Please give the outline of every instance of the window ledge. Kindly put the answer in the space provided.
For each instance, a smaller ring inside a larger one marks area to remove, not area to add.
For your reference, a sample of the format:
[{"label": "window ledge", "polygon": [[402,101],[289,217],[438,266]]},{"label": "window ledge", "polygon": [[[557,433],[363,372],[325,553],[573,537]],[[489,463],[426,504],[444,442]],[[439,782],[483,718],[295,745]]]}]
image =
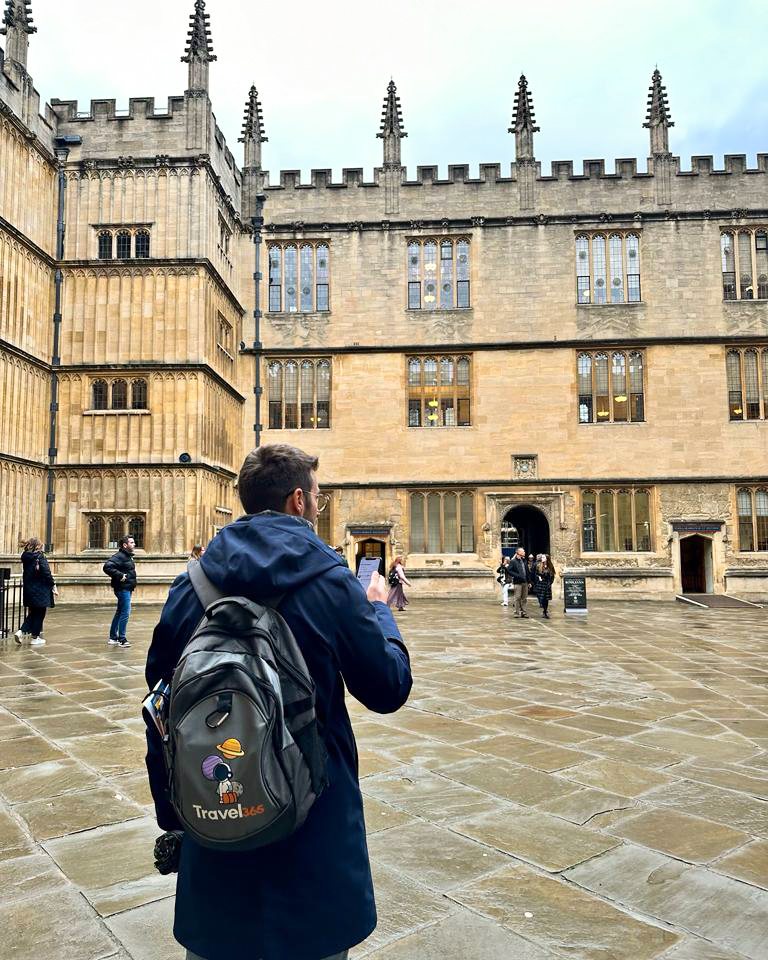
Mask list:
[{"label": "window ledge", "polygon": [[768,422],[768,418],[761,417],[752,419],[739,418],[733,419],[729,417],[728,422],[730,424],[755,424],[766,423]]},{"label": "window ledge", "polygon": [[754,298],[752,299],[723,299],[722,303],[729,306],[733,305],[737,306],[748,305],[764,305],[768,304],[768,299],[764,298]]},{"label": "window ledge", "polygon": [[471,424],[467,425],[451,425],[449,426],[445,425],[430,427],[425,425],[421,426],[412,425],[408,424],[407,430],[420,430],[435,431],[452,430],[456,429],[461,430],[467,430],[472,429],[474,425]]},{"label": "window ledge", "polygon": [[472,312],[473,306],[461,308],[412,308],[406,307],[404,312],[408,315],[420,316],[421,315],[427,315],[431,316],[435,315],[468,314]]},{"label": "window ledge", "polygon": [[576,303],[576,307],[580,309],[587,309],[592,308],[601,310],[607,308],[622,309],[644,307],[647,305],[645,301],[631,301],[633,302],[617,303],[609,303],[601,304],[578,302]]},{"label": "window ledge", "polygon": [[322,318],[328,317],[332,311],[281,311],[274,312],[266,311],[263,316],[268,319],[286,319],[300,316],[309,318],[313,317]]},{"label": "window ledge", "polygon": [[614,426],[618,426],[622,427],[627,426],[638,426],[647,424],[649,422],[644,420],[638,421],[626,421],[604,420],[599,421],[585,422],[579,422],[579,427],[591,427]]},{"label": "window ledge", "polygon": [[652,557],[657,558],[664,555],[659,554],[654,551],[620,551],[600,552],[582,551],[579,555],[580,559],[584,560],[588,559],[613,560],[623,560],[629,557]]},{"label": "window ledge", "polygon": [[149,415],[151,411],[145,408],[133,409],[113,409],[91,409],[83,411],[83,415],[93,416],[97,416],[117,414],[144,415]]}]

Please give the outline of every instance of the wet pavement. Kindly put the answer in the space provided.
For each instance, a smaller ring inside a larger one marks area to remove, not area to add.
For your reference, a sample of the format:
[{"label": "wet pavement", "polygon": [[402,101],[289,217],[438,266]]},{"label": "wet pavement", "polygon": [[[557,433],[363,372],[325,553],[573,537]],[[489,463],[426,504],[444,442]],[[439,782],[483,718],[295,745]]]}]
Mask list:
[{"label": "wet pavement", "polygon": [[[587,617],[519,620],[491,601],[414,602],[399,620],[412,653],[415,683],[410,703],[395,715],[377,716],[350,702],[360,750],[362,782],[380,920],[377,930],[351,957],[390,960],[767,960],[768,949],[768,609],[708,610],[663,603],[594,603]],[[171,937],[174,881],[153,871],[152,848],[156,834],[144,772],[143,726],[139,714],[145,654],[158,607],[135,607],[129,630],[133,646],[125,651],[105,645],[111,608],[56,608],[46,624],[47,646],[35,648],[0,641],[0,954],[3,960],[55,956],[57,960],[180,960],[184,953]]]}]

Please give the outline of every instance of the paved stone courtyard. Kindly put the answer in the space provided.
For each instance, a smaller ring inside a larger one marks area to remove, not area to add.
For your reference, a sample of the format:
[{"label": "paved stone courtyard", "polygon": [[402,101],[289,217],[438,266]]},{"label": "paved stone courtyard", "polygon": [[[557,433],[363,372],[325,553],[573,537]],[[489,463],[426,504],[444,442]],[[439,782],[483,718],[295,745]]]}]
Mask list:
[{"label": "paved stone courtyard", "polygon": [[[415,602],[399,620],[412,654],[415,684],[409,705],[393,716],[376,716],[350,703],[358,739],[380,919],[377,932],[351,956],[376,960],[740,960],[768,958],[768,610],[701,610],[677,604],[594,603],[587,618],[518,621],[493,601]],[[105,646],[111,608],[57,608],[46,623],[47,646],[18,648],[11,640],[0,645],[0,954],[4,960],[55,956],[56,960],[178,960],[184,953],[170,936],[174,880],[153,871],[152,848],[156,834],[143,767],[143,729],[139,714],[145,654],[158,607],[134,608],[130,651]]]}]

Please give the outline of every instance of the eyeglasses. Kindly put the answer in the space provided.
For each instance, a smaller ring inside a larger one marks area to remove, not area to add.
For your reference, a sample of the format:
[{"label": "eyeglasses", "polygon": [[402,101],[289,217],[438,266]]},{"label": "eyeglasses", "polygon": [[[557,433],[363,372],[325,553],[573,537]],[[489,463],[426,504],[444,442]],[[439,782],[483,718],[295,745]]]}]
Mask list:
[{"label": "eyeglasses", "polygon": [[302,489],[302,492],[308,495],[315,496],[317,503],[317,510],[318,514],[323,513],[328,507],[331,501],[331,496],[325,493],[303,490],[303,488],[294,488],[285,494],[286,498],[292,495],[296,489]]}]

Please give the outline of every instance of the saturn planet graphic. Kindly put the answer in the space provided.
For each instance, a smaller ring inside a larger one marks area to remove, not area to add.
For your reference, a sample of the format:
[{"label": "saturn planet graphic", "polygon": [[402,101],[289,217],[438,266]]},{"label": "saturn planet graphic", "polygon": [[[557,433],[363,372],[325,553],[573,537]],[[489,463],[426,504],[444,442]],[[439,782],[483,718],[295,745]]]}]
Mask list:
[{"label": "saturn planet graphic", "polygon": [[241,745],[240,741],[234,738],[229,738],[215,748],[227,759],[232,759],[244,756],[244,752]]}]

